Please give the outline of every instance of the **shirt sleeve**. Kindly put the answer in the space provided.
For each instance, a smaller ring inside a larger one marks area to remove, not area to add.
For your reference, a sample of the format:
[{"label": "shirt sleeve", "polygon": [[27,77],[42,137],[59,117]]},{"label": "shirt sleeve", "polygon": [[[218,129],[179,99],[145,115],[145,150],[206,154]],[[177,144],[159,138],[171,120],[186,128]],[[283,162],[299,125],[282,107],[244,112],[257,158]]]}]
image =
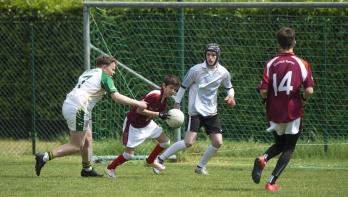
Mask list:
[{"label": "shirt sleeve", "polygon": [[226,69],[226,73],[225,76],[223,80],[223,84],[225,89],[231,89],[232,87],[231,79],[231,75]]},{"label": "shirt sleeve", "polygon": [[182,88],[186,89],[191,86],[195,79],[195,70],[193,66],[186,74],[183,79],[181,86]]},{"label": "shirt sleeve", "polygon": [[263,74],[262,78],[261,83],[257,88],[259,90],[266,90],[268,89],[269,81],[267,73],[267,64],[264,68]]},{"label": "shirt sleeve", "polygon": [[311,70],[309,64],[306,62],[304,62],[305,67],[307,71],[307,77],[304,79],[303,84],[305,88],[309,87],[313,87],[314,85],[314,81],[313,79]]},{"label": "shirt sleeve", "polygon": [[101,84],[103,89],[105,89],[105,90],[108,94],[112,94],[113,93],[118,92],[118,91],[115,86],[113,81],[112,78],[103,71],[102,70]]}]

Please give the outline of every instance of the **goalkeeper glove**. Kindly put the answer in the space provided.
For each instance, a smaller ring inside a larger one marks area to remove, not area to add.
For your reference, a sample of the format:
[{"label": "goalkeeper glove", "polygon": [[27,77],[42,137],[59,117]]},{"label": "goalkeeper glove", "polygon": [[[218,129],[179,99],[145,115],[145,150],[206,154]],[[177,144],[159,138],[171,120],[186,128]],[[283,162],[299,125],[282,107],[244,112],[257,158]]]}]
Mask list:
[{"label": "goalkeeper glove", "polygon": [[169,118],[170,115],[166,112],[164,111],[160,112],[159,113],[159,117],[164,120],[168,118]]}]

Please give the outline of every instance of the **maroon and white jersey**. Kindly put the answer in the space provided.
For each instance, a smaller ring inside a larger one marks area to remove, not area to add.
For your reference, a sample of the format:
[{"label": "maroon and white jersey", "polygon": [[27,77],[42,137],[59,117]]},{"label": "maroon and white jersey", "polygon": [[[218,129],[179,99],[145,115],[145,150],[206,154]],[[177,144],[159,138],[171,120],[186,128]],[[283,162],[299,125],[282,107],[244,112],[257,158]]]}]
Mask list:
[{"label": "maroon and white jersey", "polygon": [[[167,99],[166,98],[162,104],[161,101],[163,95],[163,91],[161,90],[154,90],[146,94],[143,98],[143,100],[148,103],[148,105],[147,109],[152,111],[159,112],[164,111],[166,108]],[[136,111],[137,107],[133,107],[129,113],[127,114],[127,118],[130,122],[133,127],[138,128],[142,128],[146,126],[150,123],[151,119],[151,117],[145,116],[137,113]]]},{"label": "maroon and white jersey", "polygon": [[300,89],[302,84],[305,88],[314,86],[314,83],[309,65],[305,60],[299,58],[293,53],[281,53],[269,61],[267,63],[264,69],[263,76],[261,83],[260,89],[267,90],[268,91],[266,107],[267,109],[267,119],[276,123],[286,123],[304,116],[304,109],[301,97]]}]

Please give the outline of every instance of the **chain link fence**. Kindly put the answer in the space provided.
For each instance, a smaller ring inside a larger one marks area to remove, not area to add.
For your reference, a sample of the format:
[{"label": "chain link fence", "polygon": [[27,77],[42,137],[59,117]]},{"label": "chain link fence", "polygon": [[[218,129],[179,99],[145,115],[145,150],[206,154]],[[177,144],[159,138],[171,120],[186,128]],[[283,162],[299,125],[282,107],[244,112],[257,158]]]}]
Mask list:
[{"label": "chain link fence", "polygon": [[4,22],[7,20],[2,20],[0,30],[1,38],[0,59],[0,63],[4,71],[1,78],[0,83],[1,88],[0,95],[0,129],[1,149],[0,154],[12,153],[13,154],[29,154],[38,149],[53,148],[45,146],[48,144],[52,145],[51,141],[58,142],[65,139],[68,129],[61,113],[61,107],[66,95],[73,87],[78,77],[84,69],[83,63],[82,25],[80,21],[62,21],[28,22],[24,21]]},{"label": "chain link fence", "polygon": [[[264,131],[267,126],[264,107],[255,88],[261,79],[264,63],[277,53],[274,31],[283,26],[290,26],[296,30],[297,40],[296,54],[310,62],[316,84],[314,97],[306,103],[305,128],[301,139],[310,143],[335,142],[345,140],[348,136],[348,128],[346,119],[348,111],[348,95],[344,90],[348,83],[348,19],[345,15],[324,15],[316,17],[305,12],[281,14],[266,9],[256,14],[241,14],[235,9],[184,9],[184,23],[180,23],[180,12],[175,9],[91,9],[91,43],[103,52],[113,55],[121,62],[148,79],[159,85],[165,74],[175,74],[182,77],[190,67],[203,61],[203,50],[206,43],[213,42],[220,43],[222,50],[221,62],[232,74],[232,80],[236,93],[237,106],[233,109],[227,108],[223,101],[226,93],[221,88],[218,108],[226,139],[245,141],[259,141],[268,142],[273,138]],[[0,30],[1,39],[0,60],[3,70],[0,82],[0,154],[30,154],[36,151],[49,150],[68,140],[66,134],[68,129],[61,113],[61,107],[66,95],[74,86],[78,77],[84,71],[83,58],[83,36],[82,21],[7,21],[3,19],[1,23]],[[129,110],[127,106],[116,104],[109,99],[105,99],[94,108],[93,123],[94,137],[97,141],[112,138],[119,138],[124,117]],[[140,98],[152,88],[120,67],[113,79],[120,92],[133,98]],[[96,57],[101,53],[92,49],[91,56],[92,68]],[[186,113],[187,92],[182,107]]]}]

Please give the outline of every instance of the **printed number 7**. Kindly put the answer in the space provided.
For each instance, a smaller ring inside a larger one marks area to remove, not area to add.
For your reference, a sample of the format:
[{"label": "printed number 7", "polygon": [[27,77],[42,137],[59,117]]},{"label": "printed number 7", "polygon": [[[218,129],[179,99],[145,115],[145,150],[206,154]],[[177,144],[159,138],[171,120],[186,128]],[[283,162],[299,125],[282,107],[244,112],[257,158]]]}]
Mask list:
[{"label": "printed number 7", "polygon": [[273,75],[273,85],[275,96],[277,96],[278,92],[285,91],[288,96],[293,89],[293,86],[291,86],[292,72],[293,71],[288,71],[281,81],[278,87],[277,84],[277,76],[275,72]]},{"label": "printed number 7", "polygon": [[78,83],[78,88],[80,88],[83,83],[87,80],[93,76],[90,75],[85,76],[81,77],[85,79],[84,80],[83,79],[79,85]]}]

